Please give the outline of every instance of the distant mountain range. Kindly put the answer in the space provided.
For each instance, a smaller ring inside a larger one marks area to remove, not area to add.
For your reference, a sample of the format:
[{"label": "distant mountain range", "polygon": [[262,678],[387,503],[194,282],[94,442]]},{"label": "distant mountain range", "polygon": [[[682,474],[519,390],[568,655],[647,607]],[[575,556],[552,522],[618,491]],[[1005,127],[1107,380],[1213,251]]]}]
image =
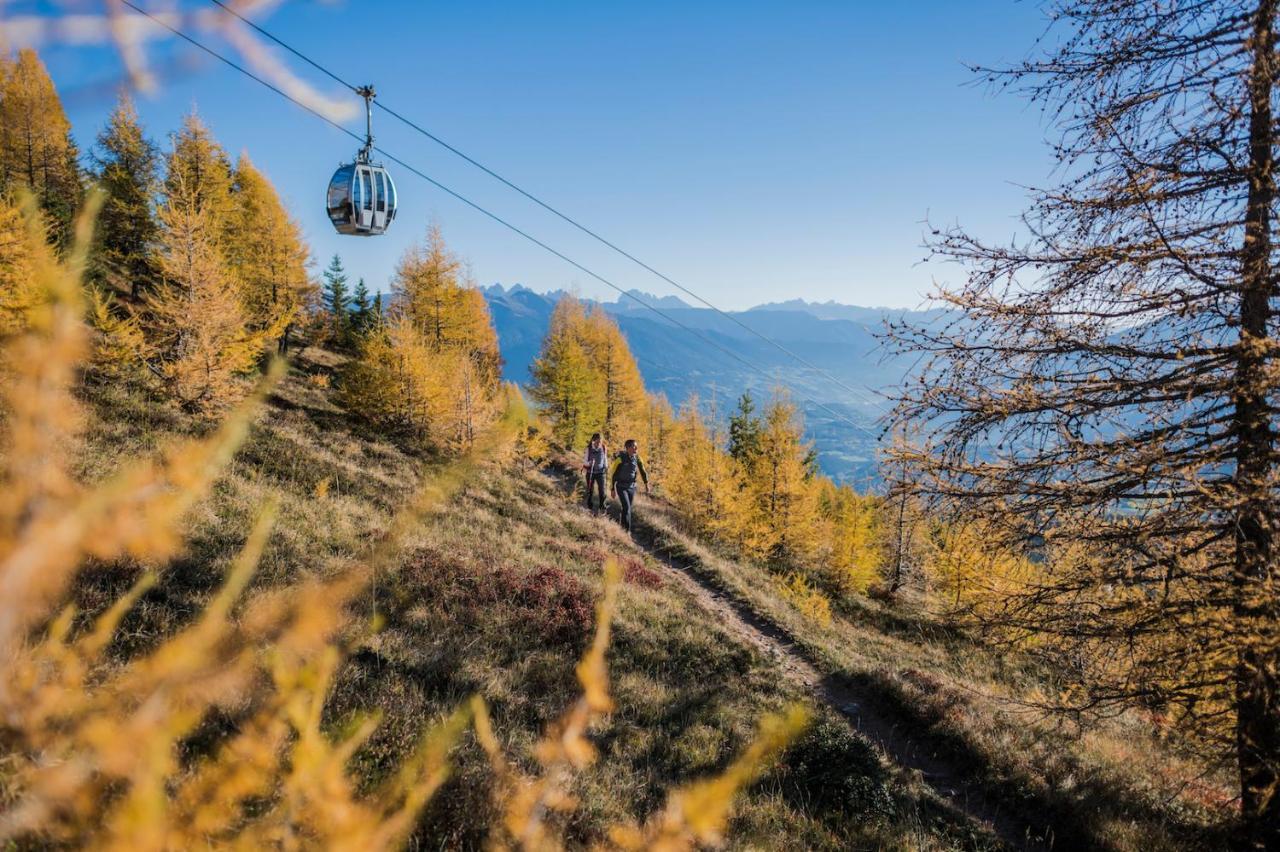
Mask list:
[{"label": "distant mountain range", "polygon": [[[917,312],[795,300],[764,305],[731,314],[736,320],[820,368],[854,390],[848,391],[712,309],[694,307],[674,296],[659,297],[633,290],[634,297],[661,310],[668,320],[631,298],[599,303],[615,317],[636,358],[648,388],[664,393],[676,407],[693,395],[724,419],[745,390],[766,401],[778,386],[786,387],[803,410],[807,433],[816,446],[821,467],[834,478],[863,486],[874,483],[877,422],[889,405],[883,395],[898,388],[915,359],[886,356],[876,336],[887,319],[935,320],[942,312]],[[564,292],[539,293],[520,285],[508,288],[499,284],[482,289],[493,317],[505,362],[504,379],[525,385],[530,379],[529,366],[538,354],[554,305]],[[765,376],[736,360],[726,350],[764,369]],[[854,422],[855,426],[832,414],[832,410]]]}]

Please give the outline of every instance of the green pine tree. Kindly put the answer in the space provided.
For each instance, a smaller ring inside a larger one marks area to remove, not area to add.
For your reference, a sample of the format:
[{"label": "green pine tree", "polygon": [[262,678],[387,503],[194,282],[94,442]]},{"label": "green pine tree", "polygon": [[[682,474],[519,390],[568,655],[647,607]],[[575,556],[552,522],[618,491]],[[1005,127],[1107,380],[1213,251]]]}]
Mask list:
[{"label": "green pine tree", "polygon": [[351,301],[352,308],[351,315],[351,322],[352,330],[358,334],[363,333],[372,325],[373,315],[369,292],[363,277],[359,277]]},{"label": "green pine tree", "polygon": [[325,307],[329,314],[329,336],[332,344],[339,347],[344,347],[350,342],[352,318],[351,313],[351,295],[347,285],[348,279],[340,257],[336,252],[324,272],[323,297]]},{"label": "green pine tree", "polygon": [[755,404],[750,392],[745,392],[739,399],[737,411],[731,416],[729,423],[729,454],[736,461],[745,466],[749,464],[761,452],[761,434],[762,428],[760,418],[755,415]]}]

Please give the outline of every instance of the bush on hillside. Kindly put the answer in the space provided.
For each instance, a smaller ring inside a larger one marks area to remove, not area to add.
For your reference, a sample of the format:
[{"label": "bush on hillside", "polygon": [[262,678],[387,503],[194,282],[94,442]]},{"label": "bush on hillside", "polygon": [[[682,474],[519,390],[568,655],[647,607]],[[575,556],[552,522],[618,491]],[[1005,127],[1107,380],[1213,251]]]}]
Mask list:
[{"label": "bush on hillside", "polygon": [[824,817],[865,821],[890,819],[894,815],[895,803],[889,790],[887,773],[871,747],[851,730],[847,723],[827,715],[817,717],[808,731],[793,744],[777,769],[769,775],[766,783],[777,783],[785,798],[796,806]]}]

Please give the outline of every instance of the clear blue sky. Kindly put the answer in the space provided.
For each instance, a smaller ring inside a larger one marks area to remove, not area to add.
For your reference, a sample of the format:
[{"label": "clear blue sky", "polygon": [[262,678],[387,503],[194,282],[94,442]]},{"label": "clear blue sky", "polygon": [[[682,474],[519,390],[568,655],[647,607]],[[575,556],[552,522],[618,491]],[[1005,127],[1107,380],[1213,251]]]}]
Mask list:
[{"label": "clear blue sky", "polygon": [[[916,306],[934,278],[956,276],[954,267],[920,264],[923,221],[957,222],[996,239],[1014,234],[1026,184],[1042,183],[1052,171],[1040,113],[1014,96],[995,96],[972,81],[963,63],[1013,61],[1026,55],[1045,24],[1036,4],[994,0],[958,3],[772,2],[359,2],[287,4],[259,23],[354,81],[375,83],[383,101],[724,307],[741,309],[763,301],[800,297],[868,305]],[[353,153],[354,142],[236,73],[209,60],[164,82],[159,93],[138,102],[150,133],[161,140],[194,104],[232,155],[245,151],[271,177],[304,228],[320,267],[335,250],[375,289],[384,289],[398,257],[434,216],[482,284],[519,282],[540,290],[574,286],[593,297],[610,291],[412,176],[397,173],[402,205],[392,233],[377,239],[338,237],[323,216],[322,193],[333,167]],[[375,113],[378,143],[627,287],[665,294],[673,289],[565,226],[416,134]],[[42,50],[57,85],[72,92],[67,106],[78,141],[87,148],[111,107],[111,98],[84,85],[119,74],[119,60],[106,48],[60,46]],[[196,55],[192,48],[163,43],[149,48],[158,65]],[[327,93],[340,90],[295,62],[295,68]],[[17,2],[5,14],[40,12],[44,4]]]}]

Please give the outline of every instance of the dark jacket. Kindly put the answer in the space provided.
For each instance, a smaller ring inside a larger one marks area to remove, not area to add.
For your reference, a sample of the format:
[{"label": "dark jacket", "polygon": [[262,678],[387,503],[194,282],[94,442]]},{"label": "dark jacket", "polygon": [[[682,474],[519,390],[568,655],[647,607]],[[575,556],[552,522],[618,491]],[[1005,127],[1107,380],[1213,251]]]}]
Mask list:
[{"label": "dark jacket", "polygon": [[616,456],[610,472],[610,482],[611,488],[630,488],[635,486],[638,478],[648,487],[647,474],[639,454],[632,456],[623,451]]}]

